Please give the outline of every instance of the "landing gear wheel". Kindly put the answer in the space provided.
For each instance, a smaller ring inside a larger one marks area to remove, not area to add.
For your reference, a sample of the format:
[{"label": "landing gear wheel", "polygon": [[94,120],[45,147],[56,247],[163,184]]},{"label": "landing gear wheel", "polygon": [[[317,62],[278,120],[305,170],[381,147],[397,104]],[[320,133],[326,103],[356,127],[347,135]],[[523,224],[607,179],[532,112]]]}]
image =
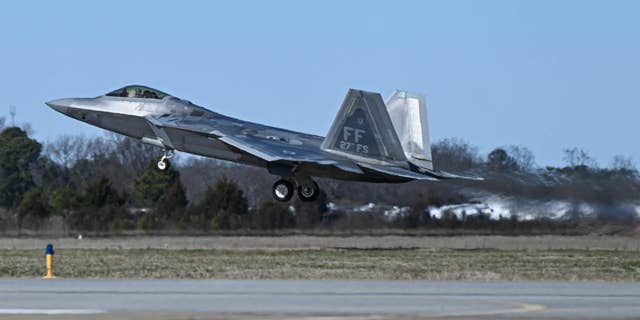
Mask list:
[{"label": "landing gear wheel", "polygon": [[170,167],[170,163],[168,159],[161,159],[157,164],[157,168],[161,171],[165,171]]},{"label": "landing gear wheel", "polygon": [[164,149],[163,151],[163,155],[157,164],[157,168],[161,171],[165,171],[170,167],[170,163],[169,159],[172,159],[174,155],[174,151],[171,149]]},{"label": "landing gear wheel", "polygon": [[298,196],[302,201],[306,202],[310,202],[314,201],[318,198],[320,191],[319,187],[315,181],[311,181],[311,183],[308,183],[304,185],[299,185],[298,188],[297,193],[298,191]]},{"label": "landing gear wheel", "polygon": [[292,198],[294,191],[294,187],[291,182],[287,180],[282,179],[275,182],[272,188],[272,194],[275,200],[282,202],[288,202]]}]

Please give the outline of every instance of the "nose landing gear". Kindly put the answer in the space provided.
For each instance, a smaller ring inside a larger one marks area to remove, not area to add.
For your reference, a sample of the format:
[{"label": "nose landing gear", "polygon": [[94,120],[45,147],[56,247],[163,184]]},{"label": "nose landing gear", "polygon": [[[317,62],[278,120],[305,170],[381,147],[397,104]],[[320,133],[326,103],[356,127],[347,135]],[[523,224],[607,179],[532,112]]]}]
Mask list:
[{"label": "nose landing gear", "polygon": [[163,155],[157,164],[157,166],[158,170],[162,171],[166,171],[170,166],[170,162],[169,160],[173,158],[175,152],[171,149],[166,149],[163,151]]},{"label": "nose landing gear", "polygon": [[[306,202],[315,201],[318,197],[320,190],[317,183],[309,178],[305,179],[301,179],[294,182],[297,186],[297,193],[300,200]],[[272,190],[272,194],[275,200],[282,202],[288,202],[293,196],[294,192],[296,189],[292,181],[285,179],[280,179],[274,183]]]}]

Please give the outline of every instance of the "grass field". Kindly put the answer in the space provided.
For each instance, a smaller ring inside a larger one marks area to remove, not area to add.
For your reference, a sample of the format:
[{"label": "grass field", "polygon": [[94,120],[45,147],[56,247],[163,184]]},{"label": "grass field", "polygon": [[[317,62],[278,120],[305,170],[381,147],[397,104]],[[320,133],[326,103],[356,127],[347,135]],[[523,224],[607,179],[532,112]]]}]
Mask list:
[{"label": "grass field", "polygon": [[135,236],[83,237],[81,241],[72,237],[49,237],[41,235],[37,237],[8,237],[0,238],[0,249],[39,249],[43,250],[48,242],[62,249],[419,249],[494,249],[517,250],[594,249],[640,251],[640,236],[601,236],[597,235],[577,236],[544,235],[538,236],[505,236],[487,235],[445,236],[389,235],[288,235],[254,236],[223,235],[213,236]]},{"label": "grass field", "polygon": [[[225,279],[357,279],[507,281],[530,280],[608,281],[640,281],[640,250],[511,250],[489,249],[180,249],[176,250],[160,249],[59,249],[55,255],[55,271],[58,276],[68,278],[173,278],[196,279],[214,278]],[[0,277],[38,277],[44,274],[44,257],[43,250],[1,249],[0,254]]]}]

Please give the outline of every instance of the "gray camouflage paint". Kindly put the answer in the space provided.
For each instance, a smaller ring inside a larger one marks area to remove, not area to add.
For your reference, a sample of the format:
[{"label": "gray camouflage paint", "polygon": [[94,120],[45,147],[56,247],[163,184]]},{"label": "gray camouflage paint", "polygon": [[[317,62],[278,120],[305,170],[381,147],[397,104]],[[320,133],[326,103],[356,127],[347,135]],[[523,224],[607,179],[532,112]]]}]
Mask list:
[{"label": "gray camouflage paint", "polygon": [[379,94],[358,90],[350,90],[326,140],[322,137],[240,120],[216,113],[187,101],[141,86],[129,86],[118,90],[133,88],[160,93],[155,96],[136,97],[104,95],[94,98],[73,98],[53,100],[46,103],[51,108],[70,117],[104,129],[128,136],[165,149],[178,151],[267,168],[272,174],[298,178],[319,177],[376,182],[404,182],[412,180],[434,180],[459,177],[444,173],[410,166],[405,157],[382,100]]}]

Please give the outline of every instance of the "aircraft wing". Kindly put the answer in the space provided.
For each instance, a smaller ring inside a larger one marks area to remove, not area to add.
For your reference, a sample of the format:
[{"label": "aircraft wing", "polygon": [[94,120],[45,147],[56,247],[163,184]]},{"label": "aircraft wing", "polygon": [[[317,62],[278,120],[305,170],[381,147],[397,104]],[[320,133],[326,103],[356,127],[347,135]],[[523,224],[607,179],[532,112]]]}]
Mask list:
[{"label": "aircraft wing", "polygon": [[356,174],[363,174],[362,170],[354,163],[350,161],[345,161],[311,146],[302,141],[294,139],[289,140],[279,137],[264,135],[245,134],[242,130],[219,130],[221,126],[214,122],[200,121],[196,122],[182,121],[173,117],[148,117],[147,119],[157,137],[161,139],[163,144],[169,147],[180,150],[178,141],[171,138],[171,132],[178,130],[186,134],[203,136],[212,141],[219,141],[231,148],[242,153],[258,158],[268,163],[285,162],[297,164],[307,163],[317,165],[334,167],[340,170]]},{"label": "aircraft wing", "polygon": [[272,140],[251,136],[222,136],[218,139],[228,145],[271,163],[276,162],[309,163],[327,166],[333,166],[341,170],[357,174],[363,174],[362,170],[356,165],[346,161],[342,161],[330,158],[325,153],[304,147],[304,145],[292,145],[286,142],[276,140]]}]

